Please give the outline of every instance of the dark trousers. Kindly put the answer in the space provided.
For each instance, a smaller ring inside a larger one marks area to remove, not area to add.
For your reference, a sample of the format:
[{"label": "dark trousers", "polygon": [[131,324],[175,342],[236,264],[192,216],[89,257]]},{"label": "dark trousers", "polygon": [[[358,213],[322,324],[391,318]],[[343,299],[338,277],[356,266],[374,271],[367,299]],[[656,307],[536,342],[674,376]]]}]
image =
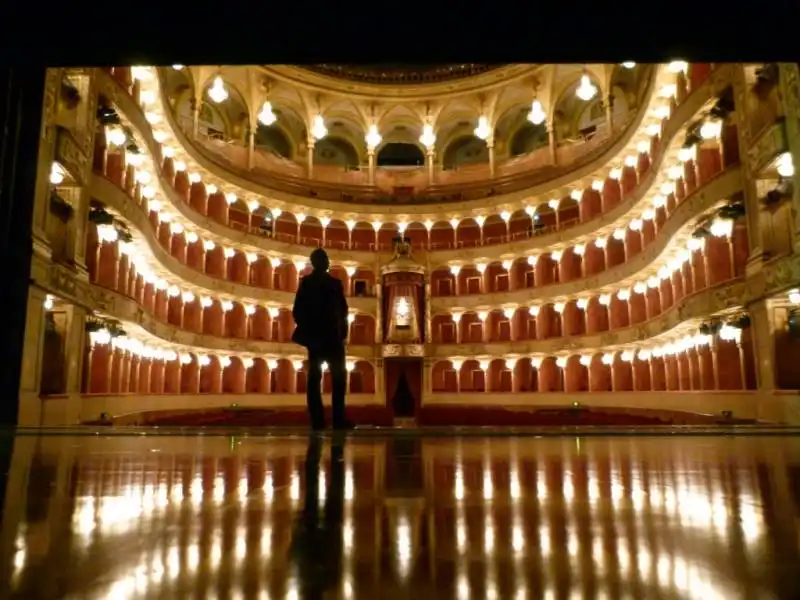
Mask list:
[{"label": "dark trousers", "polygon": [[307,402],[310,420],[313,426],[324,426],[324,413],[322,401],[322,363],[326,362],[331,376],[332,388],[332,416],[334,424],[345,422],[346,364],[344,344],[337,347],[322,349],[309,349],[307,381]]}]

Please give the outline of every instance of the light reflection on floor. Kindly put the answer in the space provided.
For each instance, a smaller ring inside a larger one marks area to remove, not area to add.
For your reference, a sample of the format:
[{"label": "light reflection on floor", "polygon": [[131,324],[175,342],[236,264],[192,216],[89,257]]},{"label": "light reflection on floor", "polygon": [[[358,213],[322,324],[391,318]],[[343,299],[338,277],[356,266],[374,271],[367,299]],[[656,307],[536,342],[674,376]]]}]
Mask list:
[{"label": "light reflection on floor", "polygon": [[309,445],[307,438],[113,437],[54,436],[16,439],[4,504],[1,598],[248,598],[286,600],[322,598],[509,599],[638,598],[757,599],[798,597],[798,508],[800,504],[800,439],[785,437],[478,438],[325,438]]}]

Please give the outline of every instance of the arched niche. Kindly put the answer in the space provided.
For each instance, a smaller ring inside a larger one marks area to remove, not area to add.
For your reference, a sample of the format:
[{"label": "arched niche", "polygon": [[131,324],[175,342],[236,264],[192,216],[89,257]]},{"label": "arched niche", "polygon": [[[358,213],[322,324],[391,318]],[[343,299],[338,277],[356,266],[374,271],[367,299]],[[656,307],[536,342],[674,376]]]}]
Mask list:
[{"label": "arched niche", "polygon": [[432,370],[432,384],[433,392],[438,393],[454,393],[458,391],[458,374],[454,369],[452,363],[448,360],[442,360],[435,363]]},{"label": "arched niche", "polygon": [[547,129],[544,123],[535,125],[529,121],[525,121],[513,134],[509,142],[509,155],[513,157],[530,153],[540,148],[549,146],[549,137]]},{"label": "arched niche", "polygon": [[601,123],[605,122],[605,114],[601,96],[599,92],[600,87],[597,81],[592,80],[591,83],[597,87],[598,91],[592,99],[586,101],[578,97],[576,92],[580,84],[580,78],[563,91],[554,107],[553,118],[554,135],[557,142],[577,142],[591,134],[591,129]]},{"label": "arched niche", "polygon": [[452,344],[457,343],[456,324],[453,320],[451,314],[437,314],[432,317],[431,327],[433,336],[433,342],[443,344]]},{"label": "arched niche", "polygon": [[425,157],[423,152],[416,144],[400,142],[391,142],[382,146],[378,152],[376,158],[376,166],[416,166],[423,165],[425,161]]},{"label": "arched niche", "polygon": [[[208,102],[203,102],[200,111],[198,121],[198,131],[200,135],[214,139],[226,139],[230,136],[231,124],[226,114],[215,104]],[[192,106],[194,101],[191,89],[186,89],[178,101],[176,112],[178,123],[187,131],[192,131],[194,118]]]},{"label": "arched niche", "polygon": [[613,71],[610,84],[611,91],[613,118],[618,122],[625,119],[630,111],[637,108],[641,105],[646,86],[642,85],[645,71],[643,67],[637,64],[633,69],[627,69],[619,65]]},{"label": "arched niche", "polygon": [[448,145],[443,154],[442,161],[443,168],[447,170],[457,168],[464,165],[485,163],[489,163],[489,152],[488,147],[485,141],[473,135],[456,138]]},{"label": "arched niche", "polygon": [[375,374],[373,365],[368,361],[364,360],[360,360],[355,363],[354,369],[348,374],[350,387],[350,393],[354,393],[375,394]]},{"label": "arched niche", "polygon": [[475,359],[469,359],[464,361],[459,374],[459,380],[460,382],[459,391],[464,392],[484,392],[486,389],[486,379],[485,374],[480,367],[479,361]]},{"label": "arched niche", "polygon": [[287,159],[291,159],[293,155],[293,149],[289,138],[283,130],[274,124],[269,127],[259,123],[255,135],[255,147],[272,152]]},{"label": "arched niche", "polygon": [[[249,129],[249,121],[247,104],[237,88],[225,80],[225,86],[228,93],[228,98],[220,103],[213,102],[208,96],[208,90],[213,84],[215,78],[211,77],[206,83],[200,98],[198,125],[198,131],[200,135],[211,139],[234,140],[244,143]],[[176,101],[176,113],[181,124],[186,130],[191,131],[193,127],[193,108],[195,101],[193,87],[186,86]]]},{"label": "arched niche", "polygon": [[274,393],[292,393],[296,388],[296,375],[294,367],[291,360],[286,358],[279,358],[277,361],[277,368],[271,371],[271,391]]},{"label": "arched niche", "polygon": [[339,166],[345,168],[353,168],[359,166],[359,160],[357,150],[346,140],[338,137],[329,136],[317,141],[314,146],[314,160],[315,164]]},{"label": "arched niche", "polygon": [[361,313],[356,314],[354,322],[350,325],[350,336],[349,343],[353,345],[370,345],[374,343],[375,335],[375,320],[373,316],[366,314]]},{"label": "arched niche", "polygon": [[173,109],[187,96],[192,98],[194,94],[195,82],[189,69],[176,70],[174,69],[163,69],[163,87],[166,95]]},{"label": "arched niche", "polygon": [[605,107],[601,99],[595,97],[592,101],[586,102],[584,107],[579,113],[575,127],[579,136],[590,135],[599,128],[606,122],[606,114]]},{"label": "arched niche", "polygon": [[448,267],[441,267],[431,272],[431,295],[435,297],[438,296],[455,296],[455,278],[454,276]]}]

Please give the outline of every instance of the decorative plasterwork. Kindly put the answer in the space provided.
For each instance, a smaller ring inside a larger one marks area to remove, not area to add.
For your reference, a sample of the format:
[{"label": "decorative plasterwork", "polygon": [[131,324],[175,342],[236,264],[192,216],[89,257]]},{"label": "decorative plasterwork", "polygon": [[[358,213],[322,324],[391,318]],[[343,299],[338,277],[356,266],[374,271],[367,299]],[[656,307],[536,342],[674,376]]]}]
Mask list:
[{"label": "decorative plasterwork", "polygon": [[382,351],[382,357],[385,358],[413,357],[421,357],[425,356],[425,346],[421,344],[386,344],[381,347]]},{"label": "decorative plasterwork", "polygon": [[[294,196],[289,194],[268,190],[230,172],[223,179],[213,174],[221,168],[214,163],[214,158],[204,156],[201,148],[193,146],[179,131],[174,131],[181,143],[198,152],[193,158],[198,158],[202,167],[212,169],[206,173],[205,182],[215,184],[222,189],[237,185],[247,191],[238,190],[240,198],[264,193],[268,205],[292,212],[309,212],[309,207],[323,209],[328,214],[340,214],[360,220],[370,220],[375,214],[355,213],[353,204],[331,202]],[[532,195],[548,190],[549,195],[567,195],[571,189],[564,185],[569,181],[581,188],[589,187],[591,181],[579,170],[552,182],[546,187],[535,187],[523,192],[494,197],[492,202],[505,206],[512,210],[526,205],[546,202],[550,197],[536,197]],[[670,137],[670,131],[665,131],[666,137],[672,139],[683,124],[707,100],[709,88],[705,84],[691,94],[668,123],[673,129]],[[144,118],[142,110],[125,94],[116,93],[116,97],[121,110],[131,121],[133,128],[139,131],[152,153],[154,148],[150,126]],[[448,204],[448,210],[439,214],[426,213],[402,215],[411,221],[421,221],[427,218],[439,220],[458,211],[465,218],[471,215],[467,211],[484,214],[485,210],[485,200]],[[625,150],[632,142],[635,146],[636,140],[621,139],[621,146],[616,146],[593,162],[590,172],[600,167],[603,172],[593,173],[595,177],[605,177],[612,164],[615,153]],[[399,213],[407,213],[409,206],[381,206],[381,215],[389,216]],[[120,90],[116,83],[105,75],[105,89],[109,87]],[[582,177],[576,183],[574,176]],[[171,115],[166,114],[168,122]],[[174,123],[170,125],[175,129]]]},{"label": "decorative plasterwork", "polygon": [[315,93],[323,93],[369,100],[396,101],[422,101],[448,98],[488,91],[503,85],[507,85],[527,77],[542,76],[542,71],[554,65],[515,64],[493,68],[481,73],[455,80],[426,83],[415,83],[396,85],[354,81],[315,72],[306,68],[284,65],[258,67],[259,71],[268,77],[303,88]]},{"label": "decorative plasterwork", "polygon": [[637,255],[623,263],[592,276],[563,283],[496,294],[479,294],[466,296],[434,297],[431,302],[433,313],[451,312],[455,309],[469,309],[486,305],[497,306],[508,303],[524,304],[543,299],[553,300],[568,299],[577,295],[624,287],[630,287],[637,281],[647,278],[670,260],[668,256],[677,248],[681,248],[691,235],[695,218],[741,189],[741,177],[739,168],[729,170],[705,187],[690,196],[679,205],[659,233],[657,238]]},{"label": "decorative plasterwork", "polygon": [[[95,176],[92,179],[92,195],[107,205],[122,221],[131,226],[143,237],[146,245],[154,260],[150,266],[155,272],[168,281],[173,282],[184,290],[201,295],[212,295],[220,299],[262,305],[279,305],[283,307],[293,306],[295,293],[246,285],[215,278],[194,269],[182,263],[168,252],[157,240],[148,217],[141,208],[136,205],[125,192],[103,177]],[[376,298],[362,297],[353,297],[348,299],[351,309],[359,313],[375,315],[377,308]]]},{"label": "decorative plasterwork", "polygon": [[758,173],[764,169],[780,154],[788,150],[788,146],[784,121],[774,123],[761,132],[754,141],[753,145],[747,149],[748,158],[752,172]]},{"label": "decorative plasterwork", "polygon": [[[233,187],[239,197],[264,196],[268,205],[278,207],[285,211],[298,212],[314,207],[336,214],[353,214],[355,219],[368,221],[379,215],[407,214],[410,220],[421,222],[430,216],[430,211],[421,212],[422,206],[381,204],[379,214],[358,212],[361,207],[356,203],[334,202],[303,197],[271,189],[254,181],[252,174],[233,165],[218,165],[219,158],[199,144],[193,143],[183,132],[176,122],[171,110],[167,108],[161,111],[164,120],[176,142],[183,159],[198,166],[205,182],[213,183],[222,189]],[[492,204],[505,204],[519,209],[528,204],[544,203],[559,189],[588,186],[592,178],[605,177],[616,161],[621,165],[624,155],[638,153],[636,146],[644,134],[640,129],[645,121],[653,121],[652,109],[655,103],[663,103],[652,91],[669,75],[660,66],[648,82],[648,102],[639,109],[628,126],[617,133],[615,137],[580,158],[574,163],[559,169],[561,174],[523,190],[492,197]],[[151,129],[140,109],[130,98],[120,100],[120,108],[131,120],[134,127],[148,139],[152,138]],[[443,215],[455,212],[485,210],[487,199],[448,203],[447,209],[441,208],[437,211]],[[169,105],[161,86],[159,92],[162,108]],[[313,187],[313,182],[306,181],[304,185]],[[111,79],[111,85],[118,85]]]},{"label": "decorative plasterwork", "polygon": [[445,359],[454,356],[491,356],[497,358],[513,354],[526,355],[538,354],[550,355],[568,352],[575,353],[583,351],[609,351],[621,349],[632,344],[644,342],[658,343],[661,338],[679,337],[688,334],[694,335],[700,323],[714,315],[725,314],[742,308],[741,299],[747,286],[742,279],[721,284],[683,298],[659,316],[638,325],[595,334],[554,338],[543,340],[528,340],[513,342],[446,344],[433,344],[429,356]]},{"label": "decorative plasterwork", "polygon": [[[179,198],[174,190],[164,179],[160,178],[162,194],[170,204],[169,208],[174,210],[200,229],[202,237],[223,246],[233,247],[242,252],[253,252],[273,256],[278,256],[286,260],[292,260],[298,256],[306,258],[314,248],[265,238],[230,228],[194,210],[190,205]],[[131,220],[138,219],[137,229],[144,231],[151,228],[147,215],[124,191],[104,177],[94,174],[91,181],[91,188],[93,196],[104,201],[107,199],[118,210],[125,210],[124,217]],[[369,265],[375,261],[375,253],[348,250],[326,249],[332,264],[350,264]]]},{"label": "decorative plasterwork", "polygon": [[[35,285],[100,315],[121,321],[126,326],[135,325],[164,344],[183,347],[193,352],[225,353],[284,356],[303,353],[297,344],[217,337],[191,332],[163,322],[155,318],[132,299],[112,291],[78,279],[65,267],[55,264],[48,264],[37,255],[32,273]],[[348,355],[360,358],[371,358],[374,353],[373,345],[365,346],[348,346]]]}]

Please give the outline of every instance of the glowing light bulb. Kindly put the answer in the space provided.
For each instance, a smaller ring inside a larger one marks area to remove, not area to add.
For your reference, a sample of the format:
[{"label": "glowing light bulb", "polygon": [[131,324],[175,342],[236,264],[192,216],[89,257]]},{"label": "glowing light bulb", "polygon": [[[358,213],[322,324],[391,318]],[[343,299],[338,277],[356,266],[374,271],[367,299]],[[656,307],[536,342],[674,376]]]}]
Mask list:
[{"label": "glowing light bulb", "polygon": [[720,137],[722,130],[722,120],[708,120],[700,127],[700,136],[705,140],[715,139]]},{"label": "glowing light bulb", "polygon": [[580,80],[580,84],[576,90],[576,96],[583,101],[589,101],[597,94],[597,88],[591,81],[587,74],[583,74]]},{"label": "glowing light bulb", "polygon": [[64,171],[60,164],[55,162],[51,164],[51,168],[49,176],[49,180],[51,184],[55,185],[59,185],[64,181],[65,175]]},{"label": "glowing light bulb", "polygon": [[795,171],[792,156],[788,151],[779,156],[776,162],[776,168],[779,176],[788,178],[793,176]]},{"label": "glowing light bulb", "polygon": [[125,144],[127,140],[127,136],[122,128],[118,127],[115,127],[106,129],[106,140],[110,145],[117,146],[121,146]]},{"label": "glowing light bulb", "polygon": [[546,114],[540,101],[534,98],[531,105],[531,109],[527,117],[530,122],[535,125],[539,125],[544,122],[546,118]]},{"label": "glowing light bulb", "polygon": [[477,127],[474,130],[474,135],[480,139],[485,140],[491,135],[491,128],[488,121],[487,117],[482,114],[479,118]]},{"label": "glowing light bulb", "polygon": [[223,103],[229,96],[223,80],[220,76],[216,76],[212,85],[207,92],[210,99],[216,103]]},{"label": "glowing light bulb", "polygon": [[315,140],[320,140],[324,138],[328,133],[327,127],[325,125],[324,119],[321,114],[317,114],[314,118],[312,124],[311,133]]},{"label": "glowing light bulb", "polygon": [[379,132],[376,124],[371,124],[365,137],[368,148],[373,150],[380,144],[382,140],[382,136]]},{"label": "glowing light bulb", "polygon": [[434,145],[436,140],[436,136],[434,132],[432,124],[426,122],[423,127],[423,131],[420,136],[419,140],[428,150],[432,149]]},{"label": "glowing light bulb", "polygon": [[257,117],[260,122],[265,126],[269,126],[273,124],[277,121],[277,117],[273,111],[271,103],[267,101],[265,101]]},{"label": "glowing light bulb", "polygon": [[686,73],[688,69],[688,63],[685,61],[676,60],[678,61],[673,61],[669,63],[668,67],[668,71],[673,73],[677,73],[681,72]]}]

